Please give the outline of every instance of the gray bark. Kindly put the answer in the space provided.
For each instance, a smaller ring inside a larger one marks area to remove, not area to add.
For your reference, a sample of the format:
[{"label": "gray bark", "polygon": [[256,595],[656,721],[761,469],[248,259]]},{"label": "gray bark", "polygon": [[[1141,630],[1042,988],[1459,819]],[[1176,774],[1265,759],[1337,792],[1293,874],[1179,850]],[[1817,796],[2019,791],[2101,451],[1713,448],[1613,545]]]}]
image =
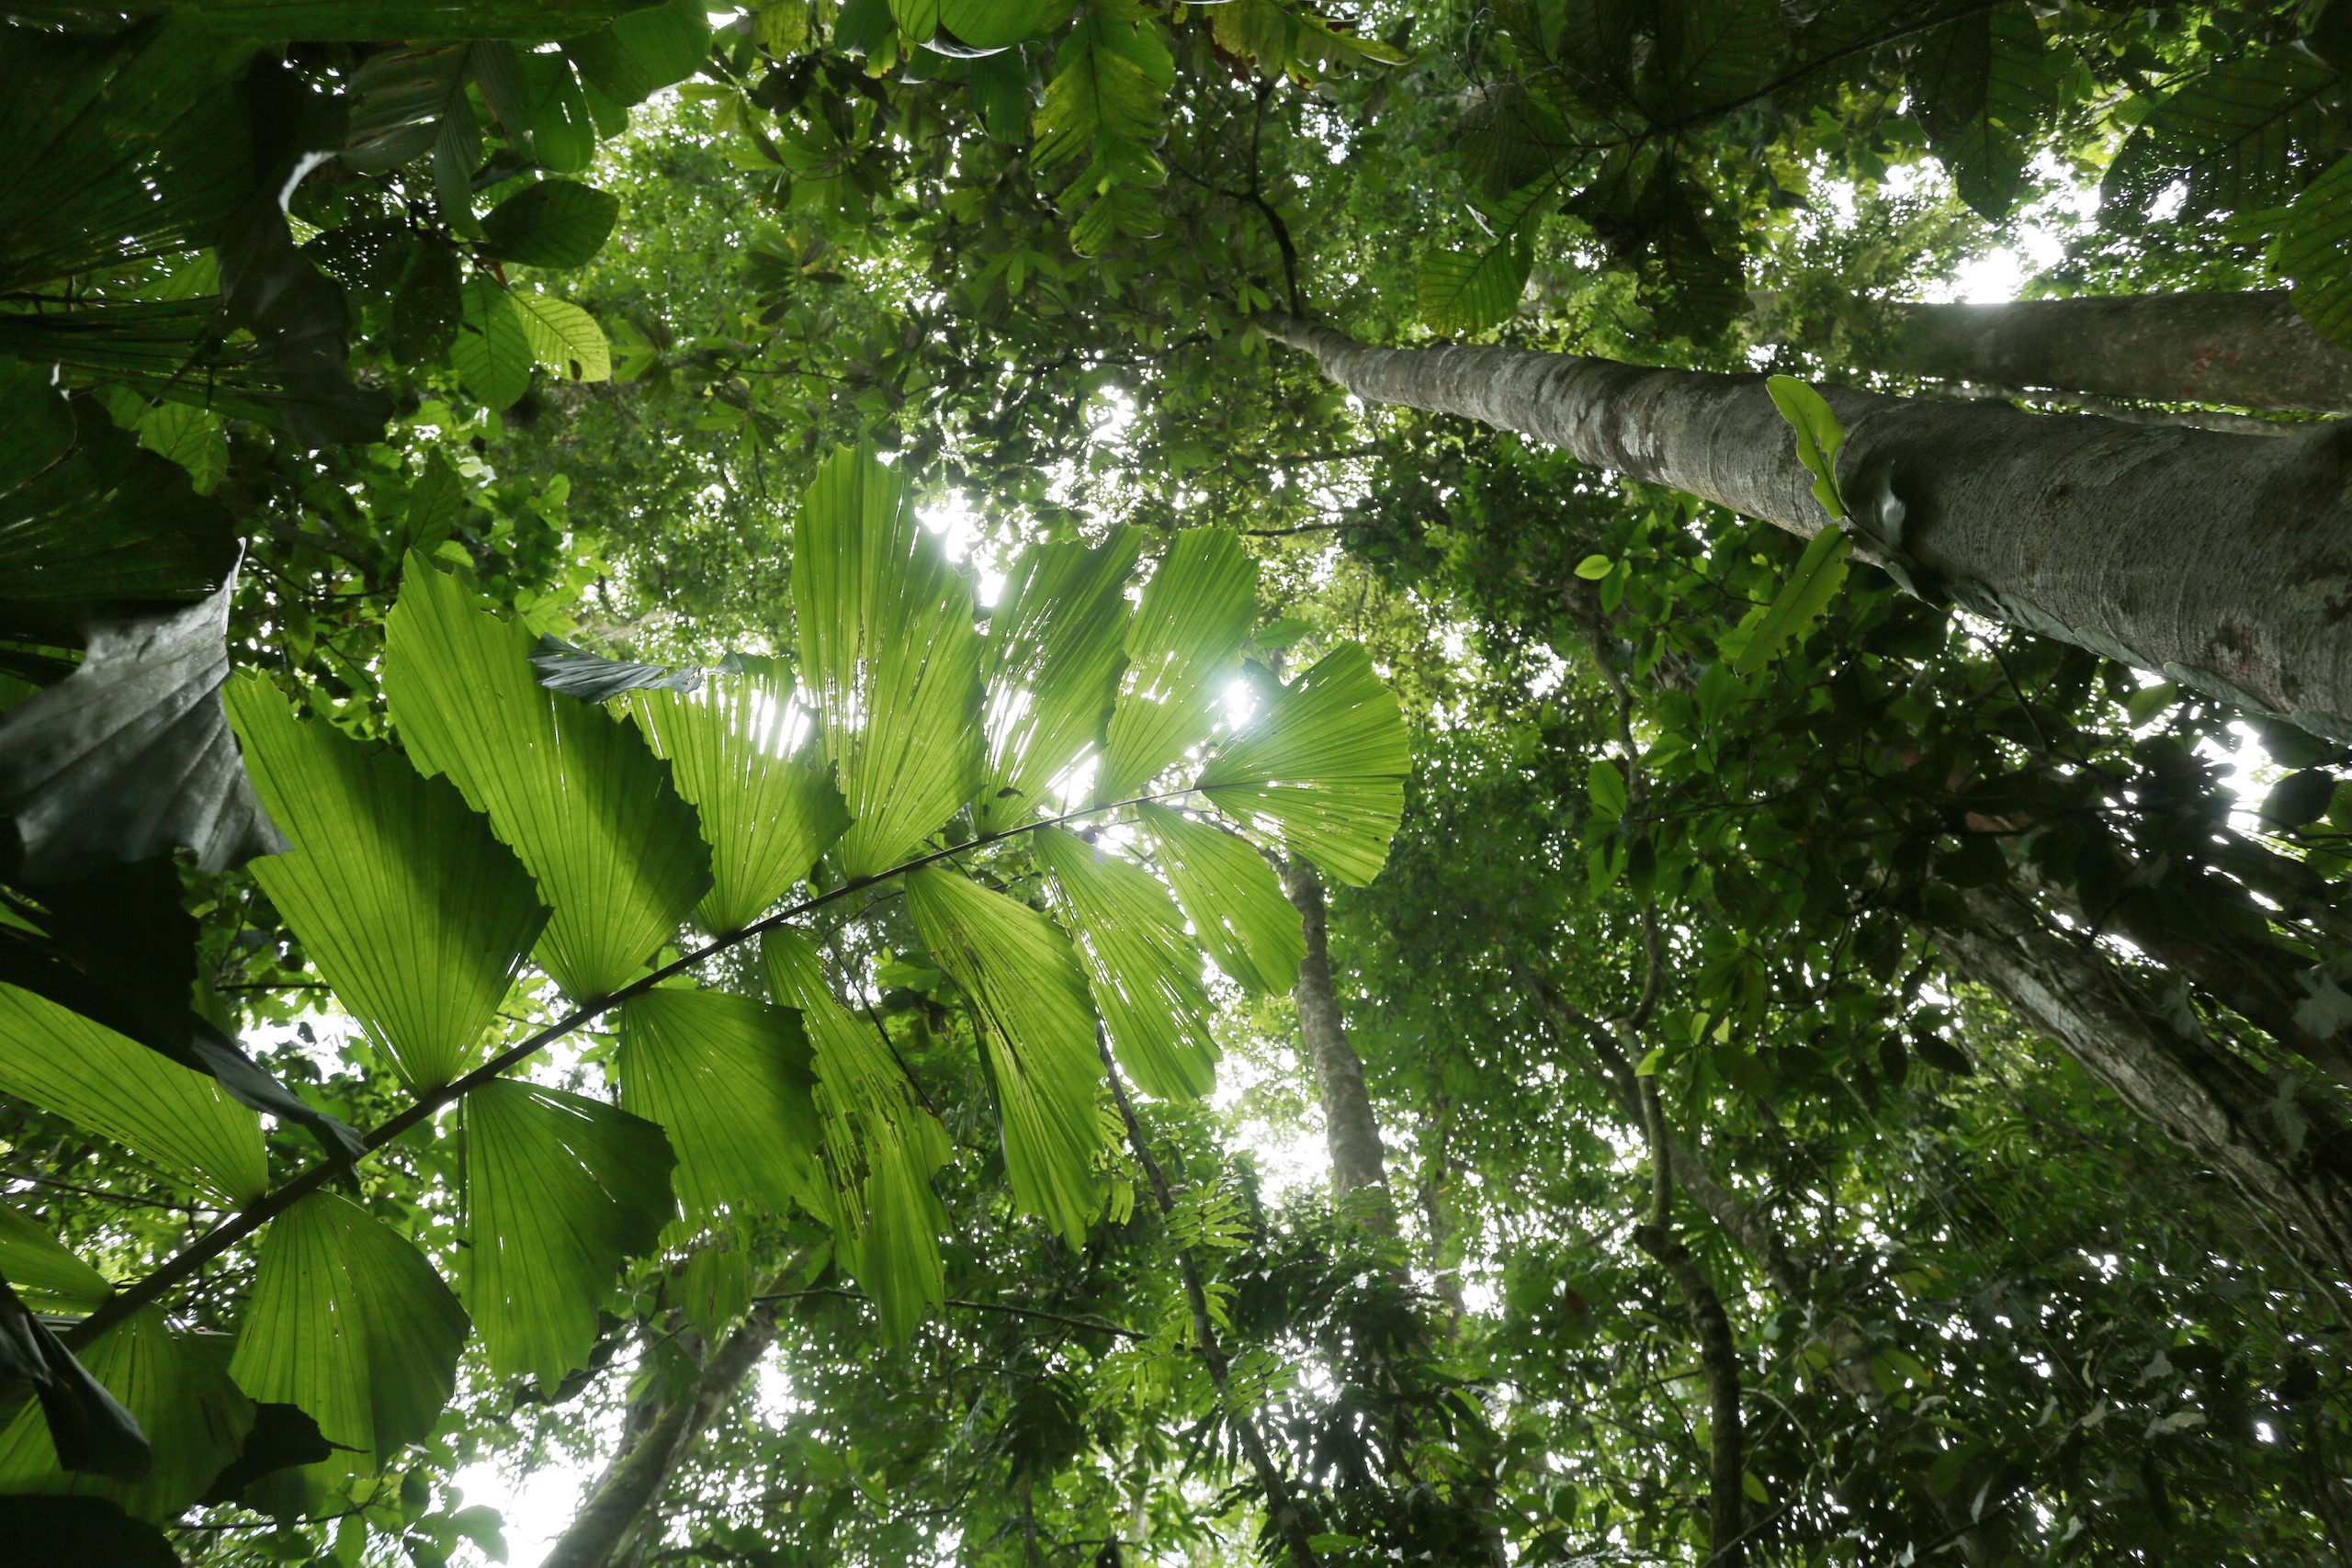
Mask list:
[{"label": "gray bark", "polygon": [[2272,1082],[2254,1066],[2202,1035],[2177,1027],[2105,955],[2046,927],[2023,902],[1999,888],[1966,892],[1967,922],[1937,931],[1938,939],[1960,976],[1983,985],[2007,1004],[2026,1025],[2055,1042],[2132,1109],[2230,1182],[2280,1241],[2338,1287],[2352,1281],[2352,1131],[2337,1123],[2324,1106],[2306,1102],[2295,1109],[2305,1123],[2299,1135],[2286,1125]]},{"label": "gray bark", "polygon": [[[2352,355],[2311,330],[2283,290],[2073,298],[1986,305],[1905,303],[1857,299],[1840,321],[1857,360],[1869,368],[1936,378],[2137,400],[2324,412],[2352,412]],[[1797,323],[1799,344],[1810,334]]]},{"label": "gray bark", "polygon": [[1324,1118],[1335,1196],[1369,1228],[1385,1235],[1394,1234],[1396,1224],[1378,1124],[1369,1099],[1362,1062],[1348,1042],[1330,976],[1324,890],[1316,869],[1302,858],[1292,858],[1281,867],[1284,891],[1300,914],[1306,946],[1294,992],[1302,1034],[1310,1055]]},{"label": "gray bark", "polygon": [[[668,1402],[616,1454],[593,1493],[544,1560],[542,1568],[616,1568],[639,1557],[649,1541],[645,1528],[656,1502],[710,1421],[730,1402],[739,1387],[775,1341],[777,1303],[759,1299],[706,1363],[693,1394]],[[780,1289],[783,1276],[765,1289]]]},{"label": "gray bark", "polygon": [[[2331,739],[2352,739],[2352,423],[2335,422],[2287,439],[2136,424],[2087,416],[2031,414],[1992,403],[1896,398],[1828,386],[1821,390],[1848,433],[1838,463],[1840,486],[1865,536],[1864,558],[1885,540],[1965,608],[2154,671],[2224,702],[2287,716]],[[1329,378],[1364,400],[1461,415],[1565,448],[1582,462],[1681,490],[1809,537],[1829,523],[1760,378],[1650,368],[1590,358],[1478,345],[1385,351],[1298,317],[1267,316],[1257,322],[1269,335],[1314,355]]]}]

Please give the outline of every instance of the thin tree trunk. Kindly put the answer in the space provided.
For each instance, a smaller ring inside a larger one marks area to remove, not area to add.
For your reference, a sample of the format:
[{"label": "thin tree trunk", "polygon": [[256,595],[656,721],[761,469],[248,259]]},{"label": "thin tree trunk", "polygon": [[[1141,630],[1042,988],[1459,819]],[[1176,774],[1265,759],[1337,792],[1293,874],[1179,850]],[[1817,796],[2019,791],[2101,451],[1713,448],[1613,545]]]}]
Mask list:
[{"label": "thin tree trunk", "polygon": [[1385,1235],[1396,1233],[1396,1216],[1388,1190],[1380,1131],[1369,1098],[1361,1060],[1348,1043],[1329,970],[1325,892],[1315,867],[1303,858],[1294,857],[1282,865],[1282,878],[1287,897],[1300,913],[1306,946],[1294,992],[1303,1036],[1310,1056],[1324,1119],[1335,1194],[1341,1205],[1369,1229]]},{"label": "thin tree trunk", "polygon": [[1462,1250],[1458,1243],[1458,1224],[1448,1190],[1452,1184],[1453,1165],[1449,1150],[1452,1099],[1440,1092],[1435,1114],[1421,1114],[1419,1141],[1425,1151],[1418,1190],[1428,1242],[1430,1266],[1435,1292],[1447,1308],[1449,1337],[1457,1334],[1467,1307],[1461,1282]]},{"label": "thin tree trunk", "polygon": [[[2284,290],[2092,297],[1983,305],[1851,300],[1837,313],[1846,356],[1862,367],[1935,378],[2144,400],[2352,413],[2352,355],[2310,329]],[[1796,321],[1789,335],[1801,347],[1822,334],[1812,321]]]},{"label": "thin tree trunk", "polygon": [[[617,1453],[585,1504],[544,1560],[541,1568],[610,1568],[638,1556],[646,1541],[644,1529],[649,1513],[712,1418],[723,1409],[776,1338],[778,1302],[756,1300],[737,1326],[707,1359],[693,1394],[672,1401]],[[792,1270],[788,1269],[764,1290],[780,1291]]]},{"label": "thin tree trunk", "polygon": [[[1965,608],[2148,668],[2226,702],[2283,714],[2321,734],[2352,739],[2352,639],[2344,624],[2352,586],[2352,423],[2335,423],[2284,439],[2019,412],[1981,402],[1894,398],[1833,387],[1822,390],[1848,434],[1838,460],[1839,483],[1866,539],[1889,542]],[[1650,368],[1589,358],[1474,345],[1384,351],[1297,317],[1261,316],[1266,333],[1316,356],[1325,375],[1363,399],[1464,416],[1563,447],[1586,463],[1684,491],[1809,537],[1829,523],[1760,378]]]},{"label": "thin tree trunk", "polygon": [[1665,1267],[1683,1297],[1691,1319],[1702,1372],[1710,1395],[1710,1568],[1739,1568],[1744,1559],[1745,1468],[1740,1368],[1736,1337],[1719,1293],[1673,1231],[1671,1213],[1674,1184],[1671,1145],[1654,1078],[1643,1078],[1637,1089],[1643,1128],[1653,1159],[1653,1196],[1649,1218],[1634,1231],[1636,1243]]},{"label": "thin tree trunk", "polygon": [[[1937,937],[1959,976],[1983,985],[2007,1003],[2025,1024],[2057,1043],[2133,1110],[2228,1179],[2289,1248],[2316,1266],[2337,1290],[2352,1280],[2352,1133],[2317,1104],[2286,1105],[2268,1079],[2254,1066],[2210,1040],[2177,1028],[2103,954],[2047,928],[2025,903],[2003,888],[1978,888],[1965,892],[1966,921],[1938,929]],[[2290,1112],[2303,1123],[2299,1133],[2286,1123]]]},{"label": "thin tree trunk", "polygon": [[[1203,1276],[1192,1248],[1178,1249],[1180,1273],[1193,1320],[1195,1353],[1201,1358],[1262,1489],[1271,1525],[1285,1544],[1294,1568],[1321,1568],[1308,1529],[1310,1517],[1295,1498],[1252,1413],[1240,1408],[1231,1387],[1230,1364],[1218,1340]],[[1150,1149],[1106,1038],[1098,1032],[1098,1048],[1132,1153],[1164,1218],[1174,1214],[1176,1205],[1173,1190]]]}]

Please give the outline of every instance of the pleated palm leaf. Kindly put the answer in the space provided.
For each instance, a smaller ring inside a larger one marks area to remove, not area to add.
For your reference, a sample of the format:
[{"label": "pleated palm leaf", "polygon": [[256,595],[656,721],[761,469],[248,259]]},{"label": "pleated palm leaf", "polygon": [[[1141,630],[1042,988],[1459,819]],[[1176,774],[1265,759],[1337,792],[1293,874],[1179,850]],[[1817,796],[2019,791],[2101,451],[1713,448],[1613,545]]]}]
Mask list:
[{"label": "pleated palm leaf", "polygon": [[[261,795],[292,846],[257,872],[319,972],[412,1103],[368,1136],[372,1147],[447,1111],[462,1130],[458,1259],[432,1259],[369,1205],[324,1192],[327,1166],[270,1185],[258,1118],[204,1080],[38,997],[0,986],[0,1086],[116,1143],[164,1179],[237,1206],[234,1218],[143,1280],[117,1288],[23,1223],[0,1226],[0,1274],[89,1314],[67,1337],[155,1446],[143,1480],[107,1479],[65,1469],[56,1419],[29,1405],[0,1437],[0,1490],[96,1489],[151,1519],[185,1508],[263,1403],[298,1405],[338,1449],[302,1472],[314,1506],[369,1477],[432,1426],[470,1332],[491,1372],[552,1384],[588,1361],[600,1303],[630,1259],[796,1212],[832,1227],[837,1256],[899,1337],[942,1302],[941,1207],[929,1184],[954,1150],[865,1006],[871,976],[830,969],[806,919],[820,907],[893,898],[982,1043],[1013,1204],[1073,1243],[1110,1207],[1105,1051],[1149,1094],[1198,1097],[1215,1082],[1207,962],[1246,987],[1286,987],[1303,943],[1266,855],[1301,853],[1348,883],[1376,874],[1397,820],[1408,760],[1399,710],[1359,649],[1334,652],[1229,735],[1222,723],[1256,614],[1256,568],[1231,535],[1181,535],[1130,599],[1142,541],[1121,529],[1100,546],[1044,545],[1022,556],[992,615],[916,520],[904,474],[861,449],[834,454],[809,489],[794,539],[798,683],[750,672],[586,701],[539,683],[531,634],[475,603],[461,581],[413,557],[389,624],[382,680],[399,746],[370,753],[254,674],[232,682],[228,703]],[[258,1233],[256,1276],[226,1366],[176,1339],[155,1310],[198,1267]],[[512,1077],[526,1059],[593,1021],[618,1020],[615,1104]],[[705,960],[762,938],[758,996],[700,982]],[[525,1032],[500,1015],[534,969],[560,994],[545,1024]]]}]

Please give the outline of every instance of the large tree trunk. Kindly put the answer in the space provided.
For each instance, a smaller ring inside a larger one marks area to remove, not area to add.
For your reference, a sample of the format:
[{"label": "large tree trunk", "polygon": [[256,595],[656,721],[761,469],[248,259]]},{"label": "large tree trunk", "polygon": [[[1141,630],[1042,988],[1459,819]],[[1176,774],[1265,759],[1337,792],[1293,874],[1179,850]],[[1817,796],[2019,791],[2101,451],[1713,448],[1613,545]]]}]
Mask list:
[{"label": "large tree trunk", "polygon": [[2047,928],[2028,906],[2006,889],[1980,888],[1965,893],[1967,920],[1937,931],[1938,939],[1959,976],[1983,985],[2007,1004],[2029,1027],[2052,1040],[2138,1113],[2231,1182],[2278,1238],[2338,1288],[2352,1282],[2352,1134],[2320,1105],[2306,1102],[2294,1111],[2306,1123],[2297,1137],[2285,1123],[2278,1090],[2257,1068],[2210,1040],[2175,1026],[2108,957]]},{"label": "large tree trunk", "polygon": [[[1848,433],[1838,464],[1841,489],[1869,537],[1889,540],[1965,607],[2165,674],[2221,700],[2287,715],[2319,733],[2352,740],[2352,424],[2333,423],[2288,439],[2023,412],[2000,404],[1894,398],[1832,387],[1823,391]],[[1649,368],[1589,358],[1476,345],[1384,351],[1297,317],[1259,317],[1266,333],[1316,355],[1325,375],[1363,399],[1464,416],[1565,448],[1583,462],[1690,492],[1809,537],[1829,523],[1760,378]]]},{"label": "large tree trunk", "polygon": [[[1844,348],[1858,367],[1921,377],[2116,398],[2327,412],[2352,412],[2352,355],[2310,329],[2283,291],[2075,298],[1986,305],[1905,303],[1856,299],[1838,315]],[[1803,347],[1817,335],[1811,321],[1790,322],[1793,340]]]},{"label": "large tree trunk", "polygon": [[706,1426],[730,1402],[741,1384],[773,1345],[777,1335],[776,1302],[754,1301],[742,1321],[707,1359],[693,1393],[671,1401],[617,1452],[574,1520],[544,1558],[542,1568],[617,1568],[640,1555],[648,1541],[645,1531],[650,1514],[673,1475],[692,1451]]},{"label": "large tree trunk", "polygon": [[1284,862],[1281,872],[1285,892],[1301,916],[1306,946],[1294,992],[1303,1036],[1310,1056],[1325,1122],[1335,1193],[1342,1207],[1380,1235],[1394,1234],[1396,1224],[1378,1124],[1370,1101],[1361,1060],[1348,1042],[1330,976],[1324,890],[1316,869],[1301,857]]}]

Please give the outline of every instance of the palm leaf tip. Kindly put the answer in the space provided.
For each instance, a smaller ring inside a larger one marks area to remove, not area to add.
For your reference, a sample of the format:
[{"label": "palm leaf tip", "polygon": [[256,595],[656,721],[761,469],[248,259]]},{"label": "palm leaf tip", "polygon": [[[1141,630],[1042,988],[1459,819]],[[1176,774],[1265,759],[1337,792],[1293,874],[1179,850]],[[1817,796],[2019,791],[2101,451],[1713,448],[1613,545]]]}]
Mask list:
[{"label": "palm leaf tip", "polygon": [[1202,773],[1196,786],[1221,808],[1242,821],[1268,823],[1284,844],[1343,882],[1359,886],[1377,876],[1402,817],[1404,785],[1411,766],[1409,744],[1397,698],[1379,680],[1363,648],[1350,644],[1325,657],[1295,684],[1276,689],[1258,716],[1229,741]]}]

